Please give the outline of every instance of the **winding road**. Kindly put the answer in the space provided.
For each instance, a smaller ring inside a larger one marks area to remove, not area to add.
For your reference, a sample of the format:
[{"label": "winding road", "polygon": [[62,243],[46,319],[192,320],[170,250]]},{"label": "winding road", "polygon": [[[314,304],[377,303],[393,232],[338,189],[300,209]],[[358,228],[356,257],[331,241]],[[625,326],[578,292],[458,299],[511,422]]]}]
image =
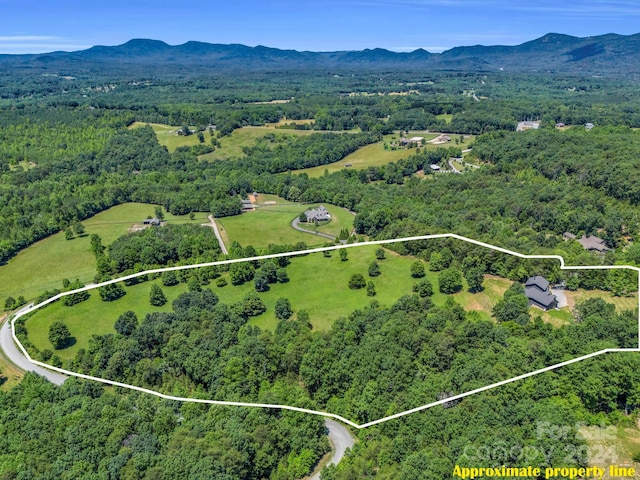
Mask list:
[{"label": "winding road", "polygon": [[[352,448],[355,442],[349,431],[342,424],[330,419],[326,419],[325,422],[328,432],[328,437],[332,447],[332,456],[326,465],[330,465],[338,464],[344,456],[348,448]],[[317,469],[308,480],[320,480],[320,474],[322,469],[325,465],[323,465]]]},{"label": "winding road", "polygon": [[[33,364],[26,359],[13,340],[11,332],[10,317],[4,323],[0,329],[0,347],[8,359],[20,369],[26,371],[32,371],[46,378],[53,383],[61,386],[68,377],[64,375],[51,371]],[[32,303],[22,308],[19,312],[31,307]]]}]

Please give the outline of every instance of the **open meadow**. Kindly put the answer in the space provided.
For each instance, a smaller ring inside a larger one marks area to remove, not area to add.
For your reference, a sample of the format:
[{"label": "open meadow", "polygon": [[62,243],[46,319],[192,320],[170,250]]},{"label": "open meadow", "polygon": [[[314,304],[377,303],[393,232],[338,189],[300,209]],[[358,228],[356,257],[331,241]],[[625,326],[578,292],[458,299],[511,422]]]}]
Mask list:
[{"label": "open meadow", "polygon": [[[90,250],[90,235],[95,234],[100,236],[104,245],[107,246],[119,237],[127,233],[134,223],[139,223],[149,215],[153,216],[155,205],[136,203],[127,203],[106,210],[82,222],[86,229],[85,234],[66,241],[64,232],[60,232],[40,241],[21,251],[5,265],[0,266],[0,301],[9,296],[16,298],[21,295],[28,299],[34,298],[44,291],[62,287],[61,283],[64,278],[72,280],[77,278],[86,283],[92,281],[96,271],[95,259]],[[175,216],[165,212],[165,219],[172,223],[208,223],[207,213],[197,213],[193,221],[187,216]]]},{"label": "open meadow", "polygon": [[[291,225],[292,220],[308,209],[318,206],[320,204],[303,204],[290,202],[274,195],[259,194],[255,211],[244,212],[240,215],[220,218],[216,220],[224,241],[228,247],[234,240],[246,247],[250,244],[256,248],[263,248],[271,244],[287,244],[292,245],[299,242],[304,242],[311,246],[315,246],[330,242],[328,238],[294,230]],[[352,230],[354,216],[345,209],[328,204],[324,204],[333,218],[327,225],[299,224],[302,228],[328,234],[334,237],[338,236],[342,229]]]},{"label": "open meadow", "polygon": [[[293,171],[296,173],[305,173],[314,179],[323,176],[325,172],[332,173],[342,170],[346,168],[359,170],[371,167],[377,167],[409,157],[415,153],[415,149],[398,148],[394,150],[390,148],[385,149],[385,144],[390,144],[398,141],[400,135],[396,133],[384,136],[382,141],[361,147],[340,161],[329,164]],[[428,143],[424,146],[419,147],[422,149],[433,150],[438,148],[459,147],[464,149],[471,142],[472,138],[470,135],[463,144],[457,144],[452,141],[442,144],[434,144]],[[416,131],[410,131],[407,135],[408,137],[417,136],[423,136],[427,142],[438,137],[439,133],[428,133]]]}]

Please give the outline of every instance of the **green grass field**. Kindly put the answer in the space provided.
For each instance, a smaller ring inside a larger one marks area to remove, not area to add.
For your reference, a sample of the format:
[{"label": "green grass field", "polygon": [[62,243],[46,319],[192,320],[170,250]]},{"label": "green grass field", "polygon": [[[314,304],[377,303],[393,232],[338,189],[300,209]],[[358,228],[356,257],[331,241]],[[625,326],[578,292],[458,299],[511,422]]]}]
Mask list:
[{"label": "green grass field", "polygon": [[[348,261],[341,262],[338,252],[332,252],[329,258],[318,252],[302,257],[293,257],[287,271],[291,282],[271,285],[270,291],[259,293],[268,309],[265,313],[249,322],[264,329],[275,330],[278,321],[274,314],[274,304],[279,297],[289,298],[294,312],[303,309],[308,311],[314,329],[327,331],[336,319],[346,316],[356,309],[363,308],[374,300],[385,306],[392,305],[401,295],[411,294],[413,285],[418,281],[410,276],[410,266],[416,259],[400,256],[388,250],[386,260],[378,261],[382,275],[372,278],[367,275],[369,265],[375,258],[375,245],[348,248]],[[114,302],[102,302],[97,291],[93,291],[89,300],[68,308],[59,302],[46,307],[32,316],[26,324],[31,342],[39,349],[51,348],[47,338],[48,327],[54,320],[62,320],[67,324],[77,343],[57,353],[62,359],[72,358],[79,348],[86,347],[92,334],[114,333],[114,322],[123,311],[132,310],[141,318],[152,311],[170,311],[170,302],[187,289],[184,284],[172,287],[161,287],[169,301],[163,308],[150,307],[148,298],[153,281],[126,288],[128,294]],[[465,290],[451,296],[465,308],[479,312],[479,318],[490,319],[490,310],[511,283],[505,279],[494,277],[487,277],[484,283],[485,288],[483,292],[472,294]],[[249,291],[254,291],[253,281],[240,286],[227,285],[218,288],[213,281],[209,286],[219,297],[222,303],[233,303],[239,300]],[[349,279],[353,273],[361,273],[367,281],[374,281],[377,293],[375,297],[368,297],[365,289],[353,290],[348,288]],[[432,283],[436,292],[432,298],[436,305],[443,305],[449,296],[437,292],[437,272],[427,272],[427,277]]]},{"label": "green grass field", "polygon": [[[330,164],[293,171],[296,173],[307,173],[310,177],[315,178],[323,176],[325,172],[332,173],[347,168],[360,170],[373,166],[380,166],[403,159],[415,154],[415,149],[408,149],[400,148],[396,150],[385,150],[384,144],[393,142],[399,140],[399,134],[390,134],[384,136],[382,141],[362,147],[339,161]],[[423,148],[434,150],[442,147],[447,148],[451,146],[459,147],[463,149],[471,142],[472,138],[465,139],[465,144],[455,144],[453,141],[445,144],[435,145],[427,143]],[[427,141],[437,137],[438,133],[427,133],[415,131],[408,133],[408,137],[417,136],[422,136]],[[351,167],[345,167],[346,164],[351,164]]]},{"label": "green grass field", "polygon": [[[310,130],[276,129],[275,126],[249,126],[234,130],[230,135],[219,138],[220,146],[215,151],[198,157],[202,160],[210,161],[237,158],[244,157],[243,147],[251,147],[255,145],[257,140],[270,133],[274,133],[277,135],[289,135],[302,136],[321,132]],[[205,136],[207,142],[208,132]]]},{"label": "green grass field", "polygon": [[[241,215],[216,219],[224,241],[228,247],[234,240],[245,246],[251,245],[257,248],[262,248],[272,244],[294,244],[298,242],[305,242],[311,246],[323,244],[331,240],[295,230],[291,226],[291,221],[306,210],[318,205],[306,205],[289,202],[277,196],[260,194],[258,198],[258,205],[255,211],[246,212]],[[332,216],[332,221],[323,226],[301,225],[305,229],[316,230],[336,237],[342,229],[352,230],[354,216],[342,208],[325,204]]]},{"label": "green grass field", "polygon": [[[125,296],[113,302],[103,302],[97,290],[90,290],[91,297],[86,301],[70,307],[64,305],[60,302],[56,302],[35,313],[26,323],[29,339],[40,350],[47,348],[53,350],[48,338],[48,326],[57,319],[65,322],[75,340],[74,345],[55,352],[63,359],[73,358],[79,349],[87,347],[90,337],[95,334],[115,333],[114,324],[120,314],[125,311],[130,310],[134,311],[140,320],[147,314],[156,311],[171,312],[171,303],[178,295],[186,290],[186,284],[181,284],[171,287],[163,287],[159,280],[147,282],[135,286],[125,287],[127,292]],[[149,302],[149,292],[153,283],[159,283],[168,301],[163,307],[152,307]]]},{"label": "green grass field", "polygon": [[[20,252],[5,265],[0,266],[0,301],[9,296],[16,298],[21,295],[28,299],[34,298],[44,291],[62,287],[61,283],[64,278],[74,279],[78,278],[85,283],[91,281],[95,274],[95,260],[90,250],[90,234],[99,234],[104,245],[108,245],[122,235],[126,234],[133,223],[139,223],[148,216],[154,214],[154,205],[135,203],[128,203],[108,209],[83,222],[87,232],[84,236],[66,240],[63,231],[40,241]],[[171,223],[203,223],[208,222],[206,213],[198,213],[192,222],[187,216],[176,216],[166,213],[164,218]]]},{"label": "green grass field", "polygon": [[452,114],[440,114],[435,116],[438,119],[444,120],[447,124],[451,123],[453,116]]},{"label": "green grass field", "polygon": [[579,304],[590,298],[601,298],[607,302],[615,305],[618,312],[626,310],[634,310],[638,308],[638,300],[637,293],[635,293],[630,297],[616,297],[610,292],[599,290],[580,290],[572,292],[572,291],[565,290],[565,294],[568,302],[568,309],[573,309],[576,304]]},{"label": "green grass field", "polygon": [[[156,134],[158,141],[161,145],[166,146],[169,152],[173,152],[177,148],[183,146],[191,146],[200,144],[197,134],[192,134],[187,136],[179,135],[175,132],[182,127],[180,126],[173,126],[162,124],[138,122],[134,122],[129,128],[138,128],[150,125]],[[208,132],[204,132],[205,144],[210,144],[210,137]],[[196,127],[190,126],[192,131]]]}]

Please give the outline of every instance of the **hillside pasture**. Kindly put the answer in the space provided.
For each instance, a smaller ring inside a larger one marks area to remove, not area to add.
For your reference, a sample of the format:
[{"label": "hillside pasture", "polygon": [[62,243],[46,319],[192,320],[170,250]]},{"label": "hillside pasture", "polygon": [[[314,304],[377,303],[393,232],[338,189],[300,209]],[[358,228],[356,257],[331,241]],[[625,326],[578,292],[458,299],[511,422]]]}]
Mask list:
[{"label": "hillside pasture", "polygon": [[[291,221],[306,210],[317,206],[320,204],[303,204],[290,202],[280,197],[260,194],[254,211],[245,212],[240,215],[216,219],[224,241],[228,247],[234,240],[244,246],[251,245],[256,248],[263,248],[271,244],[287,244],[292,245],[299,242],[304,242],[311,246],[317,246],[331,241],[326,238],[295,230],[291,226]],[[344,209],[328,204],[324,204],[333,219],[326,225],[316,226],[312,224],[300,224],[302,228],[328,234],[337,237],[342,229],[352,230],[354,216]]]},{"label": "hillside pasture", "polygon": [[[82,222],[86,230],[84,235],[66,241],[64,232],[59,232],[28,247],[20,252],[5,265],[0,266],[0,301],[9,296],[16,298],[21,295],[28,299],[34,298],[46,290],[61,288],[62,279],[66,278],[73,280],[77,278],[86,283],[92,281],[96,273],[94,257],[90,250],[90,235],[95,234],[100,236],[104,245],[108,245],[127,232],[134,223],[139,223],[149,215],[153,216],[155,205],[136,203],[127,203],[106,210]],[[165,219],[172,223],[208,223],[207,213],[197,213],[193,221],[186,216],[175,216],[165,212]]]}]

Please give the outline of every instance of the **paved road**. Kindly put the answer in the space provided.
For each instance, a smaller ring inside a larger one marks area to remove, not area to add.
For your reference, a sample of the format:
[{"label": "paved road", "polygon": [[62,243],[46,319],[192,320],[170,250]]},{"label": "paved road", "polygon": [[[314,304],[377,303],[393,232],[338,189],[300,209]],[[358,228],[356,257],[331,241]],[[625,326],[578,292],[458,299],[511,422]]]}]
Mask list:
[{"label": "paved road", "polygon": [[[7,320],[2,326],[0,330],[0,347],[8,359],[20,369],[26,371],[32,371],[46,378],[53,383],[57,385],[62,385],[67,378],[66,376],[35,365],[29,362],[16,345],[11,334],[10,322]],[[28,305],[22,309],[28,308],[32,305]]]},{"label": "paved road", "polygon": [[208,216],[208,217],[211,223],[211,227],[212,227],[217,238],[222,252],[224,254],[228,254],[228,251],[223,241],[215,220],[215,218],[211,215]]},{"label": "paved road", "polygon": [[325,238],[330,239],[332,242],[335,241],[335,236],[331,236],[331,235],[320,232],[305,229],[299,226],[299,218],[297,217],[292,220],[291,225],[296,230],[314,235],[321,236]]},{"label": "paved road", "polygon": [[[325,421],[328,432],[328,437],[331,444],[333,454],[327,465],[331,465],[338,464],[344,456],[348,448],[352,448],[355,442],[349,431],[342,424],[330,419],[326,419]],[[320,470],[311,476],[308,480],[320,480]]]},{"label": "paved road", "polygon": [[454,167],[453,159],[449,159],[448,163],[451,168],[453,173],[460,174],[462,174],[462,172],[456,169],[455,165]]}]

